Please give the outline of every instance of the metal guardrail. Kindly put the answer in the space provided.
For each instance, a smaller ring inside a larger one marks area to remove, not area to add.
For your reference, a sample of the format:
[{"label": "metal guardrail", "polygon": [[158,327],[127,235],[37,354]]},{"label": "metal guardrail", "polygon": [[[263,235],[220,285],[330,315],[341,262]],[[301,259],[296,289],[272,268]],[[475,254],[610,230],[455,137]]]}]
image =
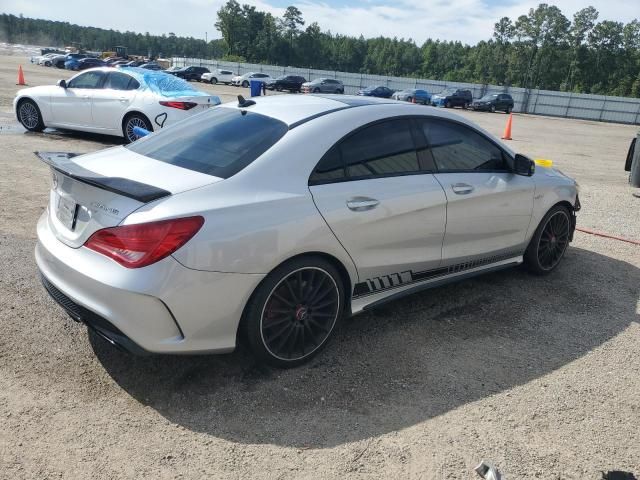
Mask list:
[{"label": "metal guardrail", "polygon": [[308,68],[288,67],[180,57],[174,57],[171,62],[176,66],[196,65],[214,69],[221,68],[231,70],[236,74],[255,72],[267,73],[273,76],[288,75],[301,75],[310,80],[322,77],[334,78],[341,81],[345,87],[345,93],[352,94],[365,87],[372,85],[383,85],[394,89],[421,88],[436,94],[446,88],[463,88],[471,90],[475,99],[489,93],[510,93],[514,99],[514,112],[569,118],[631,124],[640,124],[640,99],[634,98],[596,95],[502,86],[442,81],[416,78],[384,76],[312,69]]}]

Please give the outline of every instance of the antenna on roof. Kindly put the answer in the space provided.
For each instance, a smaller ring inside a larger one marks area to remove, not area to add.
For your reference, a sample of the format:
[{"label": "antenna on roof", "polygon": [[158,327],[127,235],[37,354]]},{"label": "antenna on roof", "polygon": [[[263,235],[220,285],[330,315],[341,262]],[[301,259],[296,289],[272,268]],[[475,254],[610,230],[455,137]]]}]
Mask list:
[{"label": "antenna on roof", "polygon": [[238,107],[248,107],[256,104],[256,102],[252,100],[246,100],[242,95],[238,95]]}]

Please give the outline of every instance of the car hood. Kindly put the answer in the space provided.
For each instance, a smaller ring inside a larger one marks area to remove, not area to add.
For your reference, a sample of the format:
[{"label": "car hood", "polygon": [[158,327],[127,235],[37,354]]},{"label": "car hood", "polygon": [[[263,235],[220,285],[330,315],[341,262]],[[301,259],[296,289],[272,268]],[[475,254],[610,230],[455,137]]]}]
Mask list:
[{"label": "car hood", "polygon": [[55,88],[62,88],[54,85],[41,85],[43,86],[38,86],[22,89],[17,92],[16,97],[17,98],[24,96],[38,97],[51,95]]}]

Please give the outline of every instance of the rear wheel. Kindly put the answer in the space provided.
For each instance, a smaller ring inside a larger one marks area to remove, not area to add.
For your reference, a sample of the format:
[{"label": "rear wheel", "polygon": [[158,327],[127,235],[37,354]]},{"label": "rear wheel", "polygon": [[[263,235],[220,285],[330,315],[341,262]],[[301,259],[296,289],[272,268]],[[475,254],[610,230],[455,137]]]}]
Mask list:
[{"label": "rear wheel", "polygon": [[342,89],[338,89],[336,93],[339,94],[344,94],[344,90]]},{"label": "rear wheel", "polygon": [[139,138],[134,132],[134,127],[139,127],[151,132],[153,131],[153,127],[147,117],[139,113],[134,113],[127,116],[123,122],[123,135],[128,144],[129,143],[133,142]]},{"label": "rear wheel", "polygon": [[495,105],[491,105],[490,107],[490,111],[493,113],[495,113],[496,110]]},{"label": "rear wheel", "polygon": [[451,102],[447,100],[446,102],[445,100],[445,105],[444,103],[445,108],[451,108]]},{"label": "rear wheel", "polygon": [[557,205],[550,210],[545,216],[539,225],[525,253],[524,258],[525,264],[531,272],[540,275],[544,275],[549,273],[555,269],[560,262],[568,246],[571,228],[571,216],[569,211],[565,206]]},{"label": "rear wheel", "polygon": [[317,88],[314,88],[312,93],[319,93],[320,91],[320,89],[316,87]]},{"label": "rear wheel", "polygon": [[258,288],[248,304],[243,320],[249,344],[254,354],[258,359],[274,366],[289,368],[305,363],[315,355],[326,345],[343,310],[344,289],[338,272],[333,265],[322,258],[309,256],[293,260],[279,267],[269,274]]},{"label": "rear wheel", "polygon": [[245,80],[245,81],[242,82],[242,87],[247,88],[249,87],[249,82]]},{"label": "rear wheel", "polygon": [[29,131],[36,132],[41,132],[45,127],[40,111],[36,103],[29,99],[24,99],[18,105],[17,112],[20,123]]},{"label": "rear wheel", "polygon": [[505,113],[510,114],[512,111],[512,106],[508,106],[506,110],[505,109]]},{"label": "rear wheel", "polygon": [[463,109],[465,109],[465,110],[469,108],[469,103],[467,102],[466,101],[463,105]]},{"label": "rear wheel", "polygon": [[210,80],[210,84],[217,84],[217,78],[213,77]]}]

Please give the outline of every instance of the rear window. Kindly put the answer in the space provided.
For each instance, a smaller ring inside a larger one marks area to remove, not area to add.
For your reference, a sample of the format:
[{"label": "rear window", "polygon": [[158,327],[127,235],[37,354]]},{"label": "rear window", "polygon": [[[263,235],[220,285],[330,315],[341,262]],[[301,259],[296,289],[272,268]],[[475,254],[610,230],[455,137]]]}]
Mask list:
[{"label": "rear window", "polygon": [[132,151],[160,161],[198,172],[224,178],[230,177],[251,163],[282,138],[289,129],[284,122],[260,114],[228,108],[217,107],[201,114],[196,115],[167,128],[159,134],[142,138],[127,147]]}]

